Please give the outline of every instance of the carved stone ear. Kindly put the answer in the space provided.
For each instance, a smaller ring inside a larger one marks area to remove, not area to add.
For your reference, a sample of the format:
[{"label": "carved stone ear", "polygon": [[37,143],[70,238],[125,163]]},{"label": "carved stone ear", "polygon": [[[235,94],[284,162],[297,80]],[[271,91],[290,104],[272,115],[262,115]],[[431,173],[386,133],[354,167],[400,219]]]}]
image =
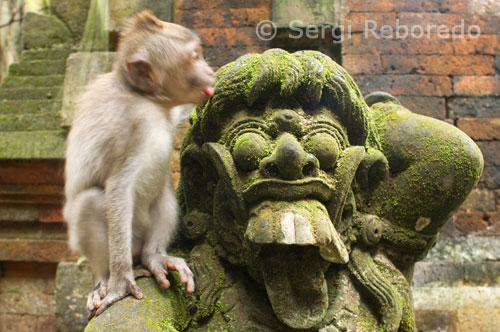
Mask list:
[{"label": "carved stone ear", "polygon": [[129,74],[130,81],[135,88],[144,92],[150,93],[154,91],[158,83],[158,77],[151,63],[148,61],[140,59],[138,60],[130,61],[126,63]]}]

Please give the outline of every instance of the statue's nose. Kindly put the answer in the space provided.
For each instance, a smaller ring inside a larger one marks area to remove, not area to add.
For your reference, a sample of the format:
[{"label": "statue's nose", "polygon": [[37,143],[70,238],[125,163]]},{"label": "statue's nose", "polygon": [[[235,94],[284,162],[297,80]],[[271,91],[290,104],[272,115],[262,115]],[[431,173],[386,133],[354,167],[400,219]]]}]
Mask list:
[{"label": "statue's nose", "polygon": [[312,154],[306,153],[302,147],[297,141],[294,136],[288,133],[284,133],[279,138],[274,153],[270,156],[263,159],[260,164],[260,170],[265,177],[273,177],[280,178],[284,180],[296,180],[310,176],[316,176],[318,172],[319,164],[318,160]]}]

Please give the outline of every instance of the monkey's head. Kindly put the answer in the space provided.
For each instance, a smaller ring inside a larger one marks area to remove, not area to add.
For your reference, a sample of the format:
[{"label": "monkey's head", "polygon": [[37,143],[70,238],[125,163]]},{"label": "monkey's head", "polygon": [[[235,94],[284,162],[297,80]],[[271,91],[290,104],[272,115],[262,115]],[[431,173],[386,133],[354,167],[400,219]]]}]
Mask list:
[{"label": "monkey's head", "polygon": [[204,59],[200,38],[189,29],[179,25],[159,20],[150,10],[146,9],[138,13],[127,21],[121,31],[117,57],[114,68],[128,86],[158,102],[173,106],[190,103],[195,104],[201,104],[213,95],[213,87],[214,81],[213,72]]}]

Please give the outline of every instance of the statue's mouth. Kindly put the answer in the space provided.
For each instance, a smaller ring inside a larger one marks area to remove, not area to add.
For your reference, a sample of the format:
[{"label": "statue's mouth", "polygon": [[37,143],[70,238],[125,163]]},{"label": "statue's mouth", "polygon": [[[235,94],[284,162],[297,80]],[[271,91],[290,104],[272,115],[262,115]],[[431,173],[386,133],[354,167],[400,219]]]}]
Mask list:
[{"label": "statue's mouth", "polygon": [[323,204],[317,200],[307,199],[292,201],[276,201],[266,200],[258,203],[251,210],[245,235],[246,240],[259,248],[260,259],[263,263],[260,267],[266,290],[276,316],[285,324],[295,329],[308,329],[320,323],[325,315],[329,305],[326,280],[324,273],[330,263],[345,264],[349,261],[349,253],[329,217],[328,212]]},{"label": "statue's mouth", "polygon": [[257,181],[247,188],[243,190],[243,197],[247,203],[253,203],[267,198],[289,200],[298,200],[308,198],[312,198],[324,202],[329,201],[332,197],[334,187],[326,181],[320,178],[307,178],[299,180],[293,181],[288,181],[277,179],[263,179]]}]

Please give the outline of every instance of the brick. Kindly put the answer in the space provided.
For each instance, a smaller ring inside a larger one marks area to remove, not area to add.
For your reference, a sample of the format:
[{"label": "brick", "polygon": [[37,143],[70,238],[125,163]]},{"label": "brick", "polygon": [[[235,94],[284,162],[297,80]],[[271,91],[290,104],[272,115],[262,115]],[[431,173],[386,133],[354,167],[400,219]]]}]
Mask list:
[{"label": "brick", "polygon": [[223,8],[200,10],[178,10],[176,13],[176,22],[190,28],[208,28],[215,27],[219,28],[226,27],[256,27],[259,22],[265,19],[270,19],[271,15],[270,7],[259,7],[257,8]]},{"label": "brick", "polygon": [[461,38],[452,38],[452,42],[451,42],[454,54],[484,54],[495,55],[500,53],[500,35],[490,35],[482,34],[476,38],[472,38],[469,36],[465,36]]},{"label": "brick", "polygon": [[42,222],[46,222],[50,223],[54,222],[58,223],[64,221],[64,218],[62,214],[62,210],[61,206],[56,206],[46,205],[40,207],[39,217],[39,221]]},{"label": "brick", "polygon": [[178,9],[206,9],[223,7],[236,8],[251,8],[258,7],[269,6],[269,0],[247,0],[243,1],[239,0],[180,0],[175,2]]},{"label": "brick", "polygon": [[494,236],[499,236],[500,234],[500,214],[499,210],[494,212],[489,212],[487,215],[487,221],[489,225],[486,231],[487,235]]},{"label": "brick", "polygon": [[477,55],[457,56],[453,55],[430,55],[426,56],[412,55],[385,55],[381,56],[382,68],[382,72],[390,74],[416,74],[439,75],[486,75],[495,73],[494,64],[494,57],[491,56]]},{"label": "brick", "polygon": [[56,320],[54,316],[39,316],[38,318],[37,316],[36,327],[36,331],[52,332],[56,332]]},{"label": "brick", "polygon": [[71,254],[67,246],[67,241],[61,240],[35,240],[13,239],[0,239],[0,260],[17,261],[26,261],[45,262],[56,263],[65,260],[72,260],[78,258]]},{"label": "brick", "polygon": [[435,26],[430,33],[435,33],[436,27],[443,25],[447,26],[450,30],[456,27],[454,35],[460,38],[469,34],[469,28],[471,28],[471,35],[478,32],[477,29],[472,29],[471,26],[478,26],[480,29],[480,34],[498,34],[498,23],[495,19],[494,15],[490,15],[486,14],[482,15],[476,14],[470,14],[466,15],[453,13],[421,13],[403,12],[398,14],[397,17],[400,21],[400,25],[405,25],[410,29],[414,26],[423,26],[425,30],[429,24],[430,25]]},{"label": "brick", "polygon": [[492,76],[461,76],[453,77],[453,90],[455,95],[462,96],[500,96],[500,76],[496,75]]},{"label": "brick", "polygon": [[368,74],[369,75],[382,73],[382,66],[380,57],[376,55],[350,55],[343,57],[342,66],[352,75]]},{"label": "brick", "polygon": [[500,118],[460,118],[457,122],[457,126],[468,135],[475,140],[489,140],[500,139]]},{"label": "brick", "polygon": [[464,212],[477,211],[485,212],[492,211],[496,211],[495,195],[494,191],[486,189],[475,188],[470,194],[464,203],[460,206],[459,210]]},{"label": "brick", "polygon": [[447,104],[450,118],[473,117],[481,118],[486,117],[500,117],[500,98],[491,98],[487,97],[483,98],[453,97],[449,99]]},{"label": "brick", "polygon": [[465,283],[469,285],[488,286],[497,286],[500,281],[500,262],[474,262],[470,263],[464,264],[464,279]]},{"label": "brick", "polygon": [[353,33],[350,38],[346,38],[342,44],[342,53],[347,55],[352,54],[371,54],[382,55],[403,54],[408,55],[412,54],[419,55],[454,54],[454,50],[452,40],[451,38],[445,39],[438,38],[434,36],[429,39],[425,38],[419,39],[410,38],[392,39],[377,39],[371,35],[365,36],[365,33]]},{"label": "brick", "polygon": [[469,212],[460,212],[454,215],[453,217],[455,228],[463,235],[484,231],[488,227],[488,223],[484,219],[485,215],[483,212],[475,211]]},{"label": "brick", "polygon": [[[488,308],[484,308],[484,306],[480,306],[478,305],[474,306],[470,305],[470,306],[462,308],[458,311],[459,331],[463,331],[498,332],[498,328],[500,325],[500,309],[497,304],[496,306],[490,304]],[[485,302],[486,305],[490,302]]]},{"label": "brick", "polygon": [[481,150],[484,158],[484,165],[483,174],[479,182],[485,184],[486,188],[492,189],[496,189],[500,188],[500,141],[478,141],[477,144]]},{"label": "brick", "polygon": [[40,331],[36,329],[37,324],[37,316],[31,316],[16,314],[6,314],[0,313],[0,331],[5,332],[25,332]]},{"label": "brick", "polygon": [[[383,25],[388,25],[395,28],[396,22],[396,13],[378,13],[356,12],[352,12],[345,15],[343,20],[340,24],[344,27],[345,31],[360,32],[367,30],[375,29],[376,32],[380,30]],[[366,36],[373,36],[371,33],[367,33]],[[377,37],[379,34],[377,33]]]},{"label": "brick", "polygon": [[170,162],[170,171],[173,172],[180,172],[180,153],[178,150],[174,150],[171,155]]},{"label": "brick", "polygon": [[259,39],[256,34],[255,28],[245,27],[241,27],[237,28],[200,28],[196,30],[199,34],[205,46],[214,46],[218,47],[227,46],[235,46],[258,45],[266,45],[266,43]]},{"label": "brick", "polygon": [[174,147],[176,150],[180,150],[184,137],[189,127],[189,122],[187,119],[184,123],[180,124],[177,128],[176,134],[174,142]]},{"label": "brick", "polygon": [[13,160],[15,161],[2,160],[0,163],[0,183],[5,184],[28,184],[32,185],[39,184],[55,184],[64,185],[64,161],[57,160],[57,161],[50,160],[44,161],[29,160],[23,161]]},{"label": "brick", "polygon": [[11,262],[7,261],[1,263],[2,273],[3,277],[10,278],[42,278],[51,279],[55,278],[57,266],[57,263],[49,263],[27,262]]},{"label": "brick", "polygon": [[0,291],[2,298],[0,302],[0,313],[46,316],[54,316],[53,300],[55,289],[54,279],[34,278],[0,278]]},{"label": "brick", "polygon": [[355,12],[389,12],[394,10],[394,0],[387,1],[371,0],[352,0],[347,3],[348,11]]},{"label": "brick", "polygon": [[426,1],[422,0],[418,1],[412,0],[393,0],[394,4],[393,10],[397,12],[428,12],[451,13],[462,13],[467,11],[466,1],[448,0],[440,0]]},{"label": "brick", "polygon": [[458,332],[458,321],[457,314],[456,310],[415,310],[415,320],[416,326],[419,332],[431,332],[435,331],[444,332]]},{"label": "brick", "polygon": [[23,184],[19,185],[9,184],[8,185],[0,184],[0,203],[35,204],[57,204],[62,205],[64,196],[63,193],[63,185],[31,185]]},{"label": "brick", "polygon": [[440,97],[423,97],[403,96],[399,96],[398,99],[404,107],[415,113],[431,117],[442,120],[446,118],[446,112],[445,99]]},{"label": "brick", "polygon": [[458,286],[464,281],[464,269],[462,264],[456,263],[440,262],[442,261],[434,262],[427,262],[418,262],[415,266],[414,275],[412,281],[412,287],[437,287]]},{"label": "brick", "polygon": [[444,76],[434,76],[412,75],[357,75],[354,78],[364,95],[374,91],[382,90],[397,96],[398,95],[421,96],[449,96],[452,94],[450,77]]},{"label": "brick", "polygon": [[0,207],[0,222],[33,222],[38,221],[39,215],[39,210],[36,206],[24,205],[18,205],[2,204]]},{"label": "brick", "polygon": [[219,67],[237,59],[239,57],[247,53],[262,53],[265,49],[262,45],[232,46],[228,46],[220,45],[222,46],[208,47],[204,47],[204,52],[206,61],[213,67]]}]

